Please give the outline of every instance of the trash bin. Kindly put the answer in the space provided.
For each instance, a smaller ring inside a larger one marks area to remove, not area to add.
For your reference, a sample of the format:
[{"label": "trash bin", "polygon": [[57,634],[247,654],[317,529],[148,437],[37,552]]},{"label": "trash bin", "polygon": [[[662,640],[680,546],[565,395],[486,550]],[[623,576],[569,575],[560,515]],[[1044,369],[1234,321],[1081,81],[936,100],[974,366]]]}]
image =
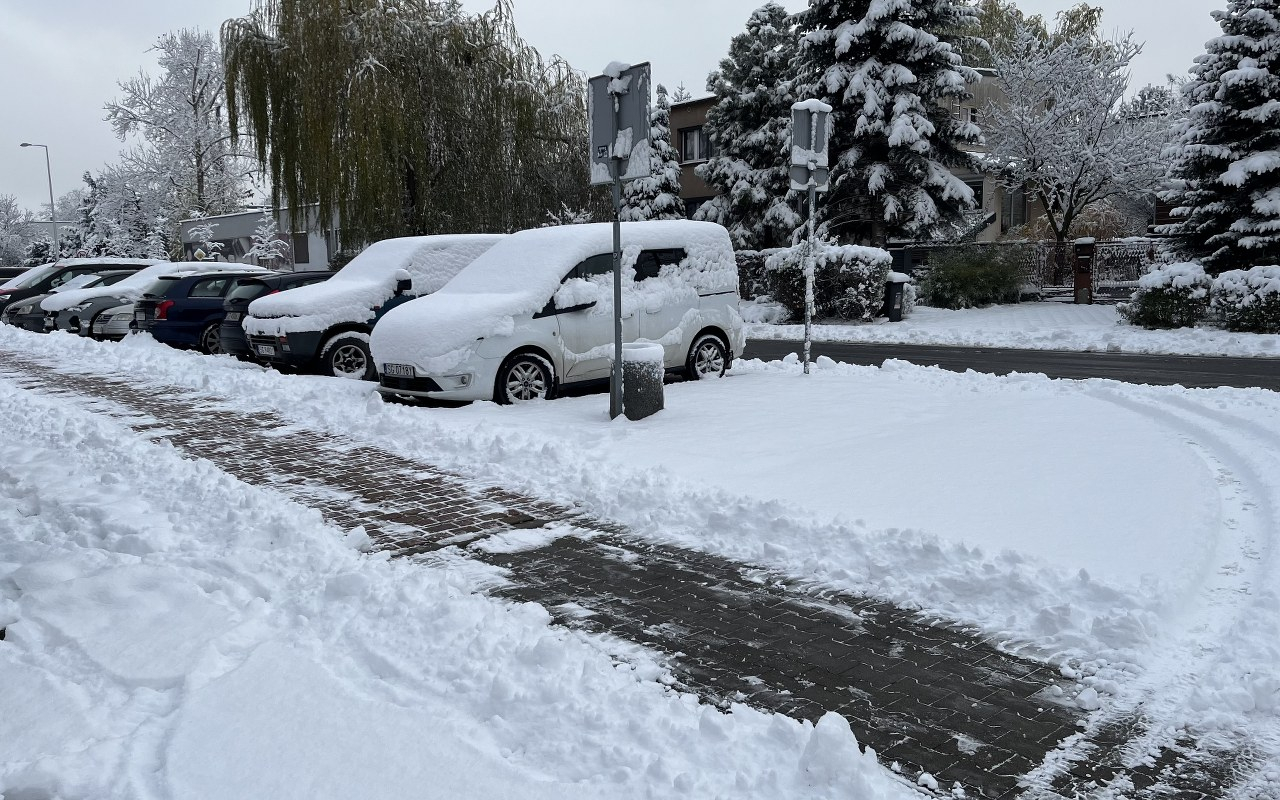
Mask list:
[{"label": "trash bin", "polygon": [[903,273],[891,272],[886,283],[884,303],[881,313],[892,322],[903,321],[903,301],[905,284],[910,281],[910,276]]},{"label": "trash bin", "polygon": [[664,374],[664,347],[660,344],[649,342],[623,343],[623,413],[631,421],[642,419],[664,408],[663,382]]}]

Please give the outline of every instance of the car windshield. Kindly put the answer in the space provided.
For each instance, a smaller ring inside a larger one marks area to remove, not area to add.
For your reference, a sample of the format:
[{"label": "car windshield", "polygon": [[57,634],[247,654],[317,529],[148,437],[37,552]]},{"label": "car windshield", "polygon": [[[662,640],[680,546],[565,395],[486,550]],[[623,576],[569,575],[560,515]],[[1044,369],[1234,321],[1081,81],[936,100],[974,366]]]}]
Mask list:
[{"label": "car windshield", "polygon": [[227,300],[231,301],[240,300],[251,300],[266,294],[269,290],[269,286],[261,280],[251,279],[242,279],[237,284],[227,295]]},{"label": "car windshield", "polygon": [[92,284],[95,286],[111,286],[131,276],[134,273],[124,272],[119,272],[101,276],[101,280]]},{"label": "car windshield", "polygon": [[143,292],[143,296],[157,298],[165,296],[169,288],[180,279],[175,276],[166,276],[154,280]]},{"label": "car windshield", "polygon": [[45,264],[31,269],[3,285],[5,289],[25,289],[30,288],[54,272],[57,267],[55,264]]}]

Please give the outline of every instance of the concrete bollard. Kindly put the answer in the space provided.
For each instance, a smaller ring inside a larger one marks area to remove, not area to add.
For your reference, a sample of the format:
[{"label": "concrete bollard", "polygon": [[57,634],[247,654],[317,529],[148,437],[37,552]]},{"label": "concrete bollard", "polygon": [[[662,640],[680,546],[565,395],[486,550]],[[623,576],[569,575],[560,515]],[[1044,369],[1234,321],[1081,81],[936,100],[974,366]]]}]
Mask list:
[{"label": "concrete bollard", "polygon": [[623,343],[623,413],[631,421],[642,419],[664,408],[663,378],[665,373],[664,364],[664,348],[660,344],[648,342]]}]

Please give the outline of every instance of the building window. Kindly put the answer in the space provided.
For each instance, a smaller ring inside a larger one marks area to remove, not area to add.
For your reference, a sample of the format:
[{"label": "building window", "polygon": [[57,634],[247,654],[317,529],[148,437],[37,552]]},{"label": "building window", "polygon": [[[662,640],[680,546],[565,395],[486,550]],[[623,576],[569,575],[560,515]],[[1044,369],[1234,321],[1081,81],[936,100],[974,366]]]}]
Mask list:
[{"label": "building window", "polygon": [[307,264],[310,262],[309,251],[309,237],[307,232],[303,231],[293,233],[291,238],[293,251],[293,260],[295,264]]},{"label": "building window", "polygon": [[1027,197],[1023,189],[1011,189],[1005,188],[1001,212],[1001,232],[1006,232],[1010,229],[1024,225],[1027,221]]},{"label": "building window", "polygon": [[681,129],[679,133],[680,139],[680,150],[682,162],[704,161],[714,155],[712,146],[702,126]]}]

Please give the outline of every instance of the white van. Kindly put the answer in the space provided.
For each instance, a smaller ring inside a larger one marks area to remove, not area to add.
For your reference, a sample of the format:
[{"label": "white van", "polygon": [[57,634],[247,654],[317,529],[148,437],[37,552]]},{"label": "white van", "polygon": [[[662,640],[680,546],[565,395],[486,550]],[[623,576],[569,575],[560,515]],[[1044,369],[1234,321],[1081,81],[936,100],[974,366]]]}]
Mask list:
[{"label": "white van", "polygon": [[[471,263],[440,290],[391,310],[374,330],[369,344],[379,375],[379,391],[386,395],[463,401],[489,399],[504,403],[552,397],[558,387],[608,379],[613,353],[612,224],[588,224],[535,229],[512,234]],[[683,370],[691,379],[722,374],[745,345],[744,323],[738,309],[738,279],[735,258],[727,231],[714,223],[683,221],[622,223],[623,340],[663,343],[667,370]]]}]

